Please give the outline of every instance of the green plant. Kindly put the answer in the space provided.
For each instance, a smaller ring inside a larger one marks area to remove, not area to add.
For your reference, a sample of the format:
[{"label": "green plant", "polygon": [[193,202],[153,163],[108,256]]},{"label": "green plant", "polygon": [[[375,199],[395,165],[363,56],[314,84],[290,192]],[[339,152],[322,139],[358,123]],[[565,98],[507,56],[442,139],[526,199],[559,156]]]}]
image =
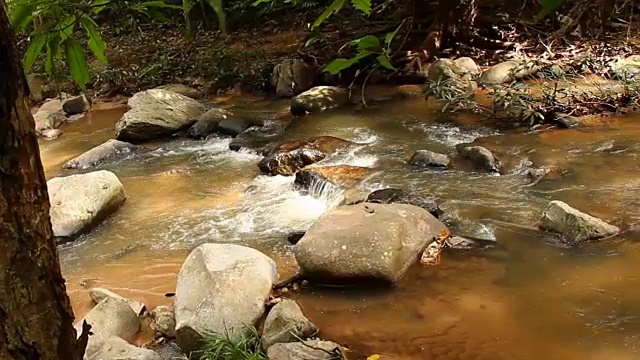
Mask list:
[{"label": "green plant", "polygon": [[201,350],[195,354],[197,359],[206,360],[267,360],[267,356],[262,349],[260,337],[257,331],[254,327],[246,327],[243,332],[243,336],[233,336],[228,332],[217,334],[211,334],[205,337]]}]

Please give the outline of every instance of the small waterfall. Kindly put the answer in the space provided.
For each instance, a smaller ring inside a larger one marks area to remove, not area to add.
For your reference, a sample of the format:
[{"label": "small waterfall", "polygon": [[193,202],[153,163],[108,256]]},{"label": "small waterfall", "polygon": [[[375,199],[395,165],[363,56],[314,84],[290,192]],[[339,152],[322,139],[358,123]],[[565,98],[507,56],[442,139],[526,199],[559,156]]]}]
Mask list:
[{"label": "small waterfall", "polygon": [[327,209],[332,209],[338,206],[342,202],[343,198],[344,189],[342,187],[335,184],[320,177],[315,176],[311,178],[308,190],[309,195],[313,197],[326,203],[327,205]]}]

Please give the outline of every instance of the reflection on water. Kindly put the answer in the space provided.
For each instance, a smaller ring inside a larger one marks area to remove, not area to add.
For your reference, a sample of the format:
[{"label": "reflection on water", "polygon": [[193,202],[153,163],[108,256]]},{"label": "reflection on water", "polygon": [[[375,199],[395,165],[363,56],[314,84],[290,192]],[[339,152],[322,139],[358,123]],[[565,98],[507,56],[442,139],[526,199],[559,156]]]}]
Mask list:
[{"label": "reflection on water", "polygon": [[[367,166],[376,170],[363,186],[372,189],[388,186],[400,187],[437,198],[459,234],[497,240],[498,246],[486,252],[447,252],[440,266],[427,269],[415,266],[395,289],[311,289],[298,297],[306,314],[321,327],[323,336],[352,346],[356,355],[382,354],[384,359],[636,359],[640,357],[640,282],[636,267],[640,259],[640,210],[639,120],[631,115],[608,120],[604,127],[531,133],[493,128],[467,116],[446,119],[418,99],[406,99],[377,105],[369,109],[344,109],[297,120],[285,137],[332,135],[358,142],[359,146],[340,152],[322,163]],[[260,175],[257,165],[260,157],[248,152],[229,152],[229,139],[215,138],[200,142],[179,139],[148,145],[124,159],[101,166],[118,174],[129,196],[123,208],[90,233],[60,249],[63,270],[77,317],[90,309],[87,287],[103,286],[154,306],[171,302],[163,294],[173,291],[177,271],[188,251],[202,242],[234,242],[253,246],[275,257],[282,277],[295,273],[295,262],[285,236],[289,231],[303,229],[335,204],[335,193],[319,188],[309,195],[295,189],[292,177],[269,177]],[[631,230],[612,240],[592,243],[580,249],[565,249],[554,236],[536,231],[534,225],[541,211],[550,199],[557,199]],[[70,173],[59,168],[64,162],[113,136],[113,125],[124,110],[119,109],[93,113],[90,118],[67,126],[61,139],[40,143],[47,177]],[[499,177],[461,170],[415,171],[404,162],[418,148],[455,155],[455,144],[476,140],[496,153],[508,166],[509,172]],[[532,186],[522,171],[527,164],[560,166],[564,171],[563,178],[544,180]],[[266,109],[264,102],[244,102],[246,108]],[[268,107],[280,111],[286,104],[277,101]]]}]

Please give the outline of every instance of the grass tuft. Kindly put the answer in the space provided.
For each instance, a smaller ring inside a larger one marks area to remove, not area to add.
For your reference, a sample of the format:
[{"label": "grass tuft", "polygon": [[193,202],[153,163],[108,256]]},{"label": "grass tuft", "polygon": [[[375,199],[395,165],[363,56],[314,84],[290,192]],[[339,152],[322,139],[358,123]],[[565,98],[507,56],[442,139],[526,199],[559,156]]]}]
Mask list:
[{"label": "grass tuft", "polygon": [[192,359],[209,360],[267,360],[268,358],[262,348],[260,337],[257,330],[253,327],[247,327],[243,332],[243,336],[234,336],[227,331],[220,333],[210,334],[205,337],[201,350],[196,353]]}]

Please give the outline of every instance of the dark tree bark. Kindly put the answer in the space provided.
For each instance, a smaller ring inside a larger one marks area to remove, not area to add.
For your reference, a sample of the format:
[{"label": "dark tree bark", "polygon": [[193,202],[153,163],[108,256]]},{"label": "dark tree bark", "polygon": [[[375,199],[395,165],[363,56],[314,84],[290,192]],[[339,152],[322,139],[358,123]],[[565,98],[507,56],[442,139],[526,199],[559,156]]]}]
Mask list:
[{"label": "dark tree bark", "polygon": [[0,0],[0,250],[0,360],[76,360],[76,335],[73,325],[73,316],[60,268],[49,215],[49,203],[45,178],[40,158],[34,123],[29,110],[28,97],[29,91],[15,43],[15,37],[7,18],[5,0]]}]

